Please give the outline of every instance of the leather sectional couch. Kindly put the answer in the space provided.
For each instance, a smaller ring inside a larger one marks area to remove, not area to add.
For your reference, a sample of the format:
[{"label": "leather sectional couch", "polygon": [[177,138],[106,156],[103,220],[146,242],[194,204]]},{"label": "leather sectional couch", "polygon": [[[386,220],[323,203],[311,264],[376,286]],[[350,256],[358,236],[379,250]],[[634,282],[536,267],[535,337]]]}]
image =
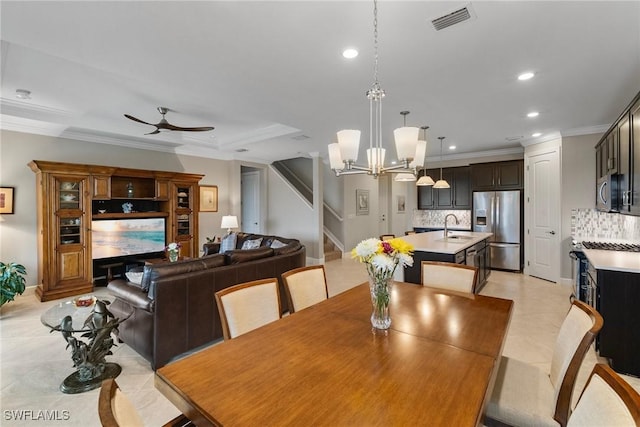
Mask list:
[{"label": "leather sectional couch", "polygon": [[[141,283],[137,284],[124,280],[112,280],[107,287],[116,296],[109,310],[117,317],[131,316],[119,326],[119,338],[149,361],[153,370],[158,369],[177,356],[222,338],[220,319],[214,297],[215,292],[239,283],[266,278],[275,277],[281,282],[280,274],[292,269],[304,266],[306,262],[306,248],[297,240],[278,237],[237,233],[236,249],[222,253],[213,253],[219,249],[219,244],[205,244],[203,257],[175,262],[149,265],[144,266]],[[240,249],[245,241],[262,238],[260,247],[253,249]],[[280,283],[281,301],[284,312],[289,310],[282,283]],[[277,245],[273,245],[274,240],[280,241]]]}]

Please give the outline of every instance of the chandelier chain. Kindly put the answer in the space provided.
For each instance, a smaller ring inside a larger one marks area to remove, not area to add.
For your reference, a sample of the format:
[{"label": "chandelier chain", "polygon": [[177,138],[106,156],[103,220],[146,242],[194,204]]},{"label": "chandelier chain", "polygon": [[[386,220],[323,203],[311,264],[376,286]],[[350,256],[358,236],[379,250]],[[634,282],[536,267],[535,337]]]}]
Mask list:
[{"label": "chandelier chain", "polygon": [[374,0],[374,17],[373,21],[374,31],[374,87],[378,87],[378,27],[377,29],[378,23],[377,14],[378,10],[377,7],[377,0]]}]

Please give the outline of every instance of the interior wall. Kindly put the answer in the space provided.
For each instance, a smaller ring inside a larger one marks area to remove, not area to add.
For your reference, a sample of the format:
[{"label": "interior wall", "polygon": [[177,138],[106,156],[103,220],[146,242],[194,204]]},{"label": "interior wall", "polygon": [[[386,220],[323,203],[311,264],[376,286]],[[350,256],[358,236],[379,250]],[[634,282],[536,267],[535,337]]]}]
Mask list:
[{"label": "interior wall", "polygon": [[[346,175],[341,177],[344,181],[344,195],[343,199],[344,213],[344,244],[345,252],[349,252],[362,240],[372,237],[378,237],[378,221],[379,215],[378,204],[378,181],[370,176],[365,174],[363,175]],[[368,190],[369,194],[369,212],[365,215],[357,215],[356,206],[356,189]]]},{"label": "interior wall", "polygon": [[595,146],[603,134],[586,135],[567,137],[562,138],[562,160],[561,171],[562,181],[561,200],[561,227],[562,231],[561,240],[561,277],[567,279],[572,278],[572,267],[569,253],[571,242],[571,210],[579,208],[595,208],[595,184],[596,180],[595,165]]},{"label": "interior wall", "polygon": [[301,197],[295,191],[291,191],[290,184],[271,168],[267,169],[267,201],[269,214],[266,229],[267,234],[298,238],[307,250],[307,258],[310,258],[310,262],[315,264],[319,262],[319,255],[316,251],[317,233],[314,222],[313,206]]},{"label": "interior wall", "polygon": [[229,208],[232,195],[229,183],[229,162],[218,160],[160,152],[150,151],[82,141],[2,130],[0,134],[0,185],[15,187],[14,215],[0,215],[0,261],[5,262],[19,262],[27,268],[27,285],[32,286],[37,283],[37,240],[35,175],[27,165],[32,160],[43,160],[85,164],[91,164],[132,168],[203,174],[200,185],[218,185],[218,212],[205,212],[199,213],[200,232],[198,237],[199,247],[206,241],[205,237],[221,234],[220,224],[222,216]]}]

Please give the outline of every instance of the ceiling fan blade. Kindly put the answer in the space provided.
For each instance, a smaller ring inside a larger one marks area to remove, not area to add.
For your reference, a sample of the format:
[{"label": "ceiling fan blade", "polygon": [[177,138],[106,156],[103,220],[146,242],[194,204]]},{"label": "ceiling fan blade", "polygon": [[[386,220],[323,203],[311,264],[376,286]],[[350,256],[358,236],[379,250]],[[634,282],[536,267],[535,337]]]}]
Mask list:
[{"label": "ceiling fan blade", "polygon": [[185,131],[191,131],[195,132],[204,131],[209,131],[214,129],[214,127],[181,127],[173,126],[172,130]]},{"label": "ceiling fan blade", "polygon": [[175,131],[209,131],[214,129],[214,127],[182,127],[174,125],[173,125],[167,122],[163,122],[165,123],[159,123],[157,126],[161,129],[165,129]]},{"label": "ceiling fan blade", "polygon": [[146,135],[151,135],[160,133],[160,130],[158,129],[157,129],[152,132],[144,134]]},{"label": "ceiling fan blade", "polygon": [[155,126],[154,124],[148,123],[144,121],[130,115],[126,114],[124,114],[125,117],[131,120],[148,125]]}]

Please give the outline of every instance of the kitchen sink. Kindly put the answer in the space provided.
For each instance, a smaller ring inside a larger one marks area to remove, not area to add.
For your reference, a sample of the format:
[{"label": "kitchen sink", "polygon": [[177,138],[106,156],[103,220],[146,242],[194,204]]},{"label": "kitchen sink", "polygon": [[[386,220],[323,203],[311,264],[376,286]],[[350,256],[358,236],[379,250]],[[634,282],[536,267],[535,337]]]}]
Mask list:
[{"label": "kitchen sink", "polygon": [[451,235],[447,237],[442,240],[470,240],[474,238],[475,237],[464,235]]}]

